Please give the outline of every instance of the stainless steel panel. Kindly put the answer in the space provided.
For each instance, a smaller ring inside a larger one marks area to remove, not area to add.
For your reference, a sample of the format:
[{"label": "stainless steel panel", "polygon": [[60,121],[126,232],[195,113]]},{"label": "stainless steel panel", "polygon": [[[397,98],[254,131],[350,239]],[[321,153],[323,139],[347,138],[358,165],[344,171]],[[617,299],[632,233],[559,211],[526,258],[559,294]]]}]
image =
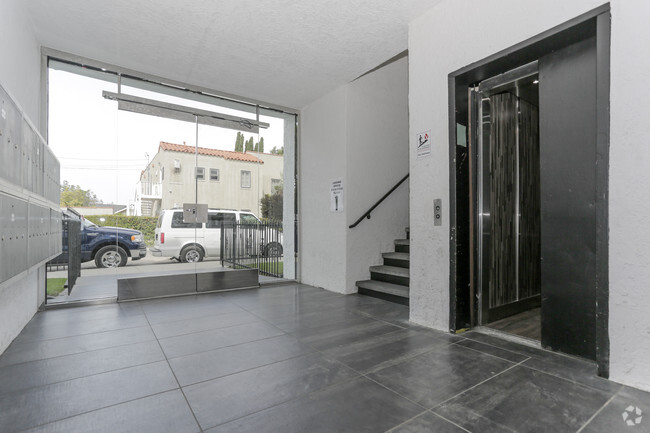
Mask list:
[{"label": "stainless steel panel", "polygon": [[30,191],[34,191],[34,180],[35,162],[37,157],[36,154],[36,135],[29,125],[23,120],[21,120],[22,128],[22,184],[24,188]]},{"label": "stainless steel panel", "polygon": [[27,261],[27,202],[0,193],[1,198],[0,221],[0,281],[4,281],[29,268]]},{"label": "stainless steel panel", "polygon": [[196,273],[156,276],[124,278],[118,279],[118,301],[177,295],[195,293],[196,283]]},{"label": "stainless steel panel", "polygon": [[244,270],[224,270],[161,276],[122,278],[118,280],[118,301],[197,293],[197,287],[199,292],[259,287],[258,270],[242,269]]},{"label": "stainless steel panel", "polygon": [[43,161],[44,167],[44,188],[43,195],[46,199],[58,204],[60,200],[60,165],[49,146],[44,145],[43,150],[44,157]]},{"label": "stainless steel panel", "polygon": [[49,209],[35,204],[30,203],[28,207],[29,216],[28,237],[29,242],[28,247],[28,262],[30,266],[36,264],[49,257],[49,242],[48,235],[50,223],[50,214]]},{"label": "stainless steel panel", "polygon": [[44,196],[44,180],[45,176],[44,169],[44,144],[42,140],[36,134],[35,151],[36,155],[34,161],[34,179],[33,177],[34,186],[33,191],[40,196]]},{"label": "stainless steel panel", "polygon": [[0,94],[1,103],[0,112],[0,118],[2,118],[3,125],[1,129],[0,143],[1,147],[0,154],[0,175],[8,181],[17,185],[21,185],[22,144],[21,146],[22,134],[22,117],[17,107],[3,90]]},{"label": "stainless steel panel", "polygon": [[246,288],[259,287],[259,278],[258,269],[243,269],[241,270],[227,270],[211,272],[205,272],[197,273],[197,291],[202,292]]},{"label": "stainless steel panel", "polygon": [[54,209],[50,209],[50,224],[49,247],[49,251],[50,257],[54,255],[59,255],[62,251],[62,225],[61,212]]}]

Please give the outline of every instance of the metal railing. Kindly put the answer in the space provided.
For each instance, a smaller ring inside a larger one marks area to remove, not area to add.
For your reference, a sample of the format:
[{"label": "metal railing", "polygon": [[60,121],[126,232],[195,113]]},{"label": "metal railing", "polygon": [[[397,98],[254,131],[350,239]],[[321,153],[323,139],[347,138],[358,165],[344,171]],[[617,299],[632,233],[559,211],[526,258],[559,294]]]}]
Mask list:
[{"label": "metal railing", "polygon": [[394,191],[404,182],[409,178],[409,174],[404,177],[393,187],[385,194],[367,211],[357,220],[353,224],[349,226],[350,229],[356,227],[360,222],[366,218],[369,219],[371,218],[371,212],[380,204]]},{"label": "metal railing", "polygon": [[283,235],[281,222],[269,222],[261,224],[241,224],[223,223],[221,230],[221,241],[220,246],[222,266],[227,266],[237,269],[258,269],[261,275],[283,278]]},{"label": "metal railing", "polygon": [[77,220],[72,220],[64,219],[62,222],[62,253],[51,261],[47,263],[47,272],[67,269],[68,273],[67,284],[68,294],[69,296],[76,282],[77,278],[81,276],[81,222]]}]

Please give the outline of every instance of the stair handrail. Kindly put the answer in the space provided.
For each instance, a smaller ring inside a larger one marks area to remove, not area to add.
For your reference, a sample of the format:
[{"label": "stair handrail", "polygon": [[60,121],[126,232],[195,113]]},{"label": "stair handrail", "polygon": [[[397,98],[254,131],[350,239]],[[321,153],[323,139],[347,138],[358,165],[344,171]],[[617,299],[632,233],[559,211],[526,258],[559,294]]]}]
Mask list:
[{"label": "stair handrail", "polygon": [[351,225],[348,227],[351,229],[357,226],[362,220],[371,218],[371,212],[389,196],[395,190],[408,178],[410,174],[406,174],[402,179],[385,194],[367,211],[357,220]]}]

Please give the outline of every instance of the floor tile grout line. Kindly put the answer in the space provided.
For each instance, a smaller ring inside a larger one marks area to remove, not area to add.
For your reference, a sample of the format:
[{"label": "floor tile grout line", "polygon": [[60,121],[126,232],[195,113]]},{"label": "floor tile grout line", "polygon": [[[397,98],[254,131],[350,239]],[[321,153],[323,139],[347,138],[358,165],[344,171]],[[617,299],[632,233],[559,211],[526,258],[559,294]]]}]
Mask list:
[{"label": "floor tile grout line", "polygon": [[439,403],[428,409],[432,411],[436,408],[452,400],[469,391],[507,372],[521,365],[521,363],[526,361],[522,361],[517,363],[498,373],[493,375],[486,379],[466,389],[443,401]]},{"label": "floor tile grout line", "polygon": [[86,350],[43,358],[36,359],[24,361],[19,362],[5,365],[0,365],[0,372],[5,368],[15,366],[51,360],[61,358],[89,353],[97,352],[103,350],[107,350],[119,348],[123,348],[129,346],[141,344],[155,341],[155,334],[154,337],[146,340],[139,341],[101,348]]},{"label": "floor tile grout line", "polygon": [[468,433],[472,433],[471,431],[454,422],[439,414],[432,411],[433,410],[428,410],[428,412],[446,421],[463,430]]},{"label": "floor tile grout line", "polygon": [[397,425],[385,431],[384,433],[390,433],[414,420],[427,413],[431,411],[425,409],[425,410]]},{"label": "floor tile grout line", "polygon": [[605,408],[607,406],[612,402],[615,397],[619,394],[620,390],[619,390],[610,397],[582,426],[575,433],[579,433],[583,431]]},{"label": "floor tile grout line", "polygon": [[185,336],[197,333],[214,331],[221,329],[228,329],[233,327],[249,325],[251,324],[260,322],[260,320],[254,320],[250,322],[239,323],[232,325],[206,329],[197,330],[180,334],[168,336],[159,336],[153,328],[152,325],[152,331],[156,336],[156,338],[163,339],[168,339]]},{"label": "floor tile grout line", "polygon": [[215,380],[221,379],[242,373],[248,372],[253,370],[281,363],[286,361],[293,360],[301,357],[305,357],[311,355],[317,354],[318,352],[314,350],[314,351],[307,352],[292,356],[288,358],[249,368],[232,372],[225,375],[210,378],[199,381],[186,384],[180,386],[185,387],[190,387],[208,382]]},{"label": "floor tile grout line", "polygon": [[[418,357],[426,355],[436,350],[445,347],[450,346],[454,343],[447,344],[442,344],[439,346],[432,347],[427,350],[423,352],[411,355],[394,362],[388,362],[387,365],[379,366],[373,368],[362,374],[366,375],[376,373],[381,371],[387,368],[393,367],[399,364],[410,361]],[[347,366],[343,361],[338,361],[340,362]]]},{"label": "floor tile grout line", "polygon": [[[557,357],[573,361],[587,363],[591,363],[584,359],[568,354],[560,352],[557,352],[545,349],[543,347],[539,347],[529,346],[518,342],[505,339],[501,339],[493,335],[487,334],[482,333],[477,331],[473,331],[474,335],[475,334],[494,338],[506,343],[514,344],[538,351],[542,354],[547,354],[553,357]],[[479,340],[474,339],[470,337],[465,337],[465,338],[475,342],[487,345],[515,353],[519,353],[512,350],[502,348],[494,344]],[[542,361],[543,359],[530,355],[524,355]],[[595,363],[592,364],[595,366]]]},{"label": "floor tile grout line", "polygon": [[[463,348],[495,358],[501,360],[513,363],[514,364],[518,363],[525,362],[531,359],[531,357],[528,357],[524,355],[520,355],[521,356],[526,358],[520,361],[514,361],[504,358],[500,357],[500,356],[482,351],[479,349],[468,347],[461,345],[457,344],[461,342],[457,342],[453,343],[453,344]],[[514,354],[519,355],[513,352],[509,352]]]},{"label": "floor tile grout line", "polygon": [[44,423],[28,427],[28,428],[14,432],[19,433],[28,432],[36,428],[56,423],[80,416],[107,409],[118,406],[124,404],[130,403],[147,398],[172,392],[176,391],[176,389],[169,389],[162,391],[158,392],[135,398],[118,402],[105,406],[100,407],[95,409],[85,411],[54,420]]},{"label": "floor tile grout line", "polygon": [[[527,369],[553,377],[573,384],[582,387],[587,388],[594,391],[603,392],[611,392],[606,390],[605,390],[583,383],[578,382],[574,380],[565,377],[559,376],[559,375],[535,368],[525,363],[532,358],[530,358],[523,362],[521,366]],[[615,395],[622,387],[622,385],[618,385],[613,382],[615,386],[620,386],[614,393]],[[595,378],[599,376],[597,376],[589,376]]]},{"label": "floor tile grout line", "polygon": [[81,376],[40,385],[31,386],[23,389],[11,391],[4,394],[0,394],[0,400],[13,394],[30,392],[39,388],[44,388],[49,386],[56,385],[68,382],[87,378],[100,375],[129,369],[153,364],[162,362],[166,361],[163,358],[158,360],[124,367]]},{"label": "floor tile grout line", "polygon": [[120,331],[126,329],[132,329],[140,327],[144,328],[149,327],[148,323],[134,327],[122,328],[93,332],[86,334],[82,334],[72,335],[60,337],[44,340],[38,340],[18,341],[17,342],[15,338],[10,345],[4,353],[12,353],[14,349],[11,347],[14,345],[21,345],[34,344],[41,343],[47,341],[53,341],[66,339],[85,336],[89,335]]},{"label": "floor tile grout line", "polygon": [[[240,420],[247,417],[252,416],[258,413],[273,409],[279,406],[291,403],[307,397],[311,396],[315,394],[322,393],[338,386],[341,386],[347,383],[345,380],[340,382],[334,383],[312,391],[304,394],[301,394],[287,400],[277,403],[262,409],[257,410],[225,422],[211,426],[205,429],[206,430],[212,429],[216,427]],[[359,374],[360,375],[350,380],[358,380],[364,377],[363,375]],[[426,412],[426,408],[424,408],[423,412]],[[394,393],[394,391],[390,390],[389,391]],[[423,406],[417,405],[421,407]]]},{"label": "floor tile grout line", "polygon": [[25,343],[37,343],[57,340],[65,338],[76,337],[87,336],[100,333],[106,332],[117,331],[136,328],[145,326],[147,325],[138,325],[134,326],[129,326],[120,328],[103,330],[99,331],[79,334],[70,335],[62,337],[58,337],[42,339],[36,339],[24,341],[19,341],[20,344]]},{"label": "floor tile grout line", "polygon": [[[285,333],[286,334],[274,335],[249,341],[233,344],[205,350],[201,350],[184,355],[168,357],[171,360],[185,357],[208,352],[225,348],[233,347],[241,345],[267,340],[284,336],[292,337]],[[186,335],[191,335],[190,333]]]},{"label": "floor tile grout line", "polygon": [[[185,392],[178,379],[162,346],[159,339],[156,336],[156,341],[158,344],[169,369],[176,382],[181,393],[199,429],[200,433],[205,432],[199,421],[189,401]],[[149,320],[145,312],[145,318],[151,327]],[[152,327],[151,329],[155,336],[155,334]]]}]

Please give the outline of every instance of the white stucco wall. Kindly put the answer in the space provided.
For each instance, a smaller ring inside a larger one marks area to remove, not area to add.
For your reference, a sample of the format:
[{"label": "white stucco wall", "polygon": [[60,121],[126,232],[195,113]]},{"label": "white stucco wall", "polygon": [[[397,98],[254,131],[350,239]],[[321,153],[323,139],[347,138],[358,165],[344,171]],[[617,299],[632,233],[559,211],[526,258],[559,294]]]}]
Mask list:
[{"label": "white stucco wall", "polygon": [[42,121],[40,117],[40,62],[40,48],[32,29],[32,24],[28,15],[24,1],[18,0],[1,0],[0,5],[0,26],[3,35],[0,39],[0,54],[3,58],[0,62],[0,82],[7,89],[29,118],[37,127],[42,128]]},{"label": "white stucco wall", "polygon": [[[345,288],[346,248],[346,213],[330,213],[329,188],[332,180],[342,180],[344,186],[347,190],[346,165],[346,157],[347,136],[346,129],[348,88],[344,86],[301,109],[301,135],[299,156],[300,174],[299,195],[299,219],[300,223],[299,244],[300,280],[304,283],[343,293]],[[348,202],[344,195],[346,207]]]},{"label": "white stucco wall", "polygon": [[[409,83],[411,200],[411,320],[422,325],[444,330],[448,328],[449,306],[449,225],[446,219],[441,227],[434,227],[432,203],[435,198],[442,198],[446,216],[449,209],[448,100],[448,74],[571,19],[603,4],[603,0],[548,0],[544,2],[515,0],[446,0],[411,23],[409,34],[410,79]],[[610,328],[611,356],[610,373],[613,380],[650,390],[650,369],[646,366],[650,355],[650,297],[647,289],[650,278],[650,233],[647,222],[649,211],[650,149],[648,145],[650,109],[648,80],[650,73],[650,59],[646,54],[650,31],[645,21],[650,12],[650,6],[645,0],[612,0],[612,6],[610,199]],[[433,152],[430,158],[418,160],[415,154],[415,133],[431,129]]]},{"label": "white stucco wall", "polygon": [[610,239],[609,261],[610,267],[610,379],[645,389],[650,391],[650,289],[650,226],[647,219],[650,214],[650,149],[649,143],[650,131],[650,58],[647,45],[650,40],[650,28],[646,22],[650,12],[650,3],[644,0],[618,0],[612,3],[611,94],[610,107],[611,117],[610,146],[610,199],[609,203]]},{"label": "white stucco wall", "polygon": [[[26,13],[24,2],[20,0],[2,0],[0,4],[0,26],[3,35],[0,39],[0,83],[10,94],[31,121],[36,125],[40,125],[40,49],[32,31],[31,23]],[[2,353],[30,319],[44,299],[43,266],[33,268],[16,276],[0,285],[0,353]]]},{"label": "white stucco wall", "polygon": [[[300,194],[301,248],[299,254],[301,264],[301,281],[341,293],[353,293],[357,291],[355,281],[369,278],[368,266],[382,263],[381,253],[394,250],[393,239],[405,237],[405,229],[408,225],[408,181],[404,184],[373,212],[371,220],[365,220],[354,229],[347,228],[408,172],[408,153],[407,60],[404,58],[347,84],[304,108],[302,112],[300,159]],[[344,194],[344,212],[332,213],[329,208],[329,190],[332,180],[343,180]]]}]

